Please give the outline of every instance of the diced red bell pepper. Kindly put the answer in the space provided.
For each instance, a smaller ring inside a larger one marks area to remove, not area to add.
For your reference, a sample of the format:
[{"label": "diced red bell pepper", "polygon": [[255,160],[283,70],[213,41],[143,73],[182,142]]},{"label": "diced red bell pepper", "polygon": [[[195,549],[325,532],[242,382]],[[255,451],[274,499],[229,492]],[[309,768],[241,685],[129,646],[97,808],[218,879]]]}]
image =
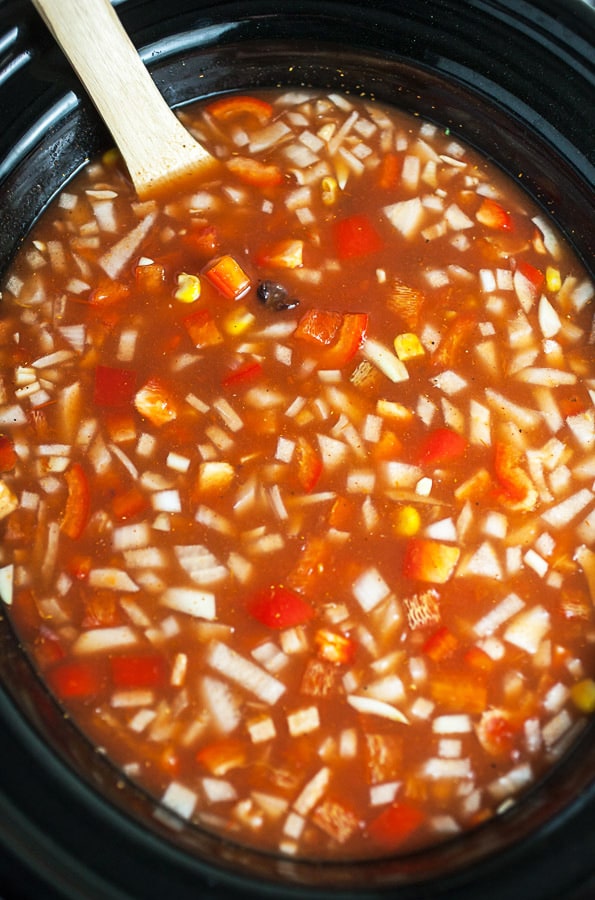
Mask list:
[{"label": "diced red bell pepper", "polygon": [[510,231],[514,229],[514,222],[509,212],[497,202],[491,198],[485,197],[476,213],[477,221],[486,226],[497,230]]},{"label": "diced red bell pepper", "polygon": [[167,681],[167,668],[164,658],[157,654],[143,654],[141,655],[131,655],[115,656],[110,658],[110,664],[112,681],[115,687],[122,689],[149,688],[163,686]]},{"label": "diced red bell pepper", "polygon": [[225,298],[233,300],[238,299],[248,291],[251,285],[250,278],[235,259],[229,255],[224,255],[209,266],[204,273],[207,279]]},{"label": "diced red bell pepper", "polygon": [[486,709],[488,692],[486,685],[479,672],[475,678],[470,678],[468,672],[449,672],[442,674],[436,670],[429,681],[429,687],[431,698],[445,710],[459,713],[480,714]]},{"label": "diced red bell pepper", "polygon": [[297,465],[297,470],[298,480],[302,488],[306,493],[310,493],[316,485],[323,471],[323,463],[321,458],[313,446],[301,435],[298,439],[295,452],[295,458]]},{"label": "diced red bell pepper", "polygon": [[455,364],[458,354],[468,346],[477,325],[477,320],[474,314],[466,313],[460,315],[451,322],[443,335],[438,348],[431,358],[432,367],[449,368]]},{"label": "diced red bell pepper", "polygon": [[307,311],[299,320],[294,336],[319,346],[325,346],[331,344],[338,334],[343,321],[343,316],[338,312],[315,308]]},{"label": "diced red bell pepper", "polygon": [[249,157],[235,156],[226,161],[226,166],[242,183],[258,187],[270,187],[278,185],[283,181],[283,174],[279,166],[275,164],[267,164],[255,159]]},{"label": "diced red bell pepper", "polygon": [[222,386],[226,388],[233,388],[252,381],[260,376],[263,370],[262,364],[257,359],[251,359],[236,368],[231,370],[222,380]]},{"label": "diced red bell pepper", "polygon": [[200,227],[190,227],[180,239],[181,243],[196,254],[199,259],[206,261],[213,258],[218,252],[220,248],[220,237],[217,227],[213,225],[203,225]]},{"label": "diced red bell pepper", "polygon": [[6,435],[0,434],[0,472],[9,472],[15,467],[17,460],[17,455],[15,451],[13,441]]},{"label": "diced red bell pepper", "polygon": [[264,266],[268,265],[278,268],[286,268],[291,269],[300,267],[303,263],[303,250],[304,244],[303,240],[290,238],[282,240],[261,248],[257,255],[257,262],[259,266]]},{"label": "diced red bell pepper", "polygon": [[147,498],[140,488],[135,485],[126,490],[116,493],[112,499],[112,508],[115,518],[121,521],[127,520],[145,511],[149,506]]},{"label": "diced red bell pepper", "polygon": [[459,547],[423,538],[410,538],[406,545],[403,566],[403,575],[408,578],[431,583],[444,583],[448,581],[453,573],[460,555]]},{"label": "diced red bell pepper", "polygon": [[384,242],[369,217],[363,213],[358,213],[336,222],[333,229],[336,251],[340,259],[346,259],[363,257],[379,251],[384,246]]},{"label": "diced red bell pepper", "polygon": [[496,492],[499,497],[504,503],[521,504],[527,504],[527,508],[531,508],[537,500],[537,493],[529,476],[520,465],[519,454],[512,445],[500,441],[495,444],[494,461],[494,466],[496,477],[500,487]]},{"label": "diced red bell pepper", "polygon": [[356,646],[354,641],[349,637],[327,629],[319,629],[314,636],[314,640],[317,647],[318,656],[336,665],[343,665],[352,662],[355,652]]},{"label": "diced red bell pepper", "polygon": [[125,283],[105,279],[101,281],[91,293],[89,297],[89,304],[93,307],[105,308],[125,301],[129,298],[130,293],[130,289]]},{"label": "diced red bell pepper", "polygon": [[401,168],[401,161],[399,156],[393,152],[388,152],[382,158],[380,166],[379,183],[379,187],[383,190],[391,190],[396,188],[400,176]]},{"label": "diced red bell pepper", "polygon": [[463,456],[467,450],[468,442],[464,437],[451,429],[444,427],[440,427],[428,434],[422,442],[418,457],[418,465],[440,466],[453,461]]},{"label": "diced red bell pepper", "polygon": [[61,527],[62,532],[75,541],[80,538],[87,524],[90,513],[90,491],[88,478],[81,464],[75,462],[66,470],[65,475],[68,491]]},{"label": "diced red bell pepper", "polygon": [[426,818],[424,813],[418,808],[403,802],[395,802],[383,810],[368,826],[367,831],[371,838],[377,843],[387,848],[396,847],[407,839],[422,826]]},{"label": "diced red bell pepper", "polygon": [[248,95],[232,95],[218,98],[207,105],[206,110],[218,121],[226,121],[243,116],[255,117],[263,126],[273,117],[273,105],[261,98]]},{"label": "diced red bell pepper", "polygon": [[67,569],[70,575],[75,579],[79,581],[83,581],[87,579],[91,570],[93,561],[91,555],[81,554],[73,554],[69,556],[67,563]]},{"label": "diced red bell pepper", "polygon": [[542,288],[545,280],[544,273],[531,264],[523,260],[518,260],[515,265],[515,270],[520,272],[529,283],[534,297],[538,295]]},{"label": "diced red bell pepper", "polygon": [[435,662],[440,662],[453,656],[459,648],[459,642],[455,635],[445,626],[442,626],[425,641],[422,647],[423,652]]},{"label": "diced red bell pepper", "polygon": [[200,349],[217,345],[223,342],[223,337],[209,310],[201,308],[187,316],[183,319],[183,323],[195,347]]},{"label": "diced red bell pepper", "polygon": [[315,610],[300,594],[282,585],[274,585],[258,593],[248,604],[248,610],[251,615],[269,628],[284,629],[304,624],[314,617]]},{"label": "diced red bell pepper", "polygon": [[466,665],[475,670],[482,672],[489,672],[494,668],[495,662],[484,650],[477,646],[471,646],[464,654],[463,658]]},{"label": "diced red bell pepper", "polygon": [[104,679],[101,671],[96,661],[84,660],[61,663],[44,674],[48,685],[60,700],[87,700],[98,696],[102,691]]},{"label": "diced red bell pepper", "polygon": [[213,776],[220,777],[224,775],[230,770],[244,765],[246,758],[246,743],[236,738],[224,738],[203,747],[196,753],[196,761],[206,768]]},{"label": "diced red bell pepper", "polygon": [[123,405],[131,402],[134,396],[136,383],[136,374],[133,370],[102,365],[97,365],[95,372],[95,380],[93,400],[96,405],[110,407]]},{"label": "diced red bell pepper", "polygon": [[362,345],[366,336],[368,324],[368,315],[364,313],[344,313],[338,336],[334,344],[325,350],[320,359],[320,366],[330,369],[341,368],[353,358]]}]

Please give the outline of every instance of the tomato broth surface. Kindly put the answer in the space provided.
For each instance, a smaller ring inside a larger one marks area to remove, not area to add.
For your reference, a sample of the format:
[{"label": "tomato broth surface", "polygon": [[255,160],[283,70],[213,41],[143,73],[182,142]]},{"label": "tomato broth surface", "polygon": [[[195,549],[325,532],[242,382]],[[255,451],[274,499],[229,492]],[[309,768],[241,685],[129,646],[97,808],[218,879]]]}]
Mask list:
[{"label": "tomato broth surface", "polygon": [[595,474],[592,282],[543,213],[504,175],[440,128],[380,105],[339,95],[295,91],[223,98],[185,109],[181,118],[221,162],[211,181],[162,203],[137,201],[115,152],[90,165],[67,186],[28,237],[3,284],[0,327],[0,593],[20,639],[51,691],[92,742],[165,808],[237,841],[291,856],[349,859],[405,851],[435,843],[483,822],[515,802],[567,749],[594,709]]}]

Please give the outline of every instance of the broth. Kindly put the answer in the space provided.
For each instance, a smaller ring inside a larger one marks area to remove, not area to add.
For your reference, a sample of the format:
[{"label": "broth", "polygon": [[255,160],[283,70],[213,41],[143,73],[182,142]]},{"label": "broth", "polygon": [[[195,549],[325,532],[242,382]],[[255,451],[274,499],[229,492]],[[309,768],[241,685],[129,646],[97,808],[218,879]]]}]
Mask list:
[{"label": "broth", "polygon": [[137,201],[115,152],[90,165],[68,185],[30,234],[2,285],[0,404],[0,592],[20,639],[48,687],[88,737],[165,808],[240,842],[294,857],[355,859],[425,847],[473,827],[514,803],[563,754],[595,708],[595,640],[593,283],[542,212],[503,174],[440,128],[361,98],[295,91],[222,98],[185,109],[182,119],[222,162],[214,180],[162,203]]}]

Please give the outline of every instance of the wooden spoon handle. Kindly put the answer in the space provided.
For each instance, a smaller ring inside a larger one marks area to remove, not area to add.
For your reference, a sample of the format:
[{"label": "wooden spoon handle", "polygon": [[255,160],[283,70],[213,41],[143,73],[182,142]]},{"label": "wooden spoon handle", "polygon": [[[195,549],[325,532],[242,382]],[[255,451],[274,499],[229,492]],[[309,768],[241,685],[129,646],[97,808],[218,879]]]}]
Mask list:
[{"label": "wooden spoon handle", "polygon": [[43,18],[67,57],[109,129],[125,161],[139,197],[143,199],[167,190],[203,173],[216,160],[187,131],[169,107],[157,88],[108,0],[33,0],[34,5]]}]

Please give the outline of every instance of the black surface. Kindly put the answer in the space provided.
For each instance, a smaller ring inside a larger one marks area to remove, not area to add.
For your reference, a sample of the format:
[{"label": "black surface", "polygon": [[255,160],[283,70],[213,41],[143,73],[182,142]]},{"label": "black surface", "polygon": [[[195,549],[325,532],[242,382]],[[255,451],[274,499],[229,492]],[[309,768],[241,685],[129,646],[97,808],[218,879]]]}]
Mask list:
[{"label": "black surface", "polygon": [[[593,46],[595,13],[585,0],[542,0],[530,4],[511,0],[405,0],[354,3],[264,0],[245,2],[203,2],[197,0],[126,0],[117,7],[170,104],[182,103],[201,89],[216,92],[242,84],[267,85],[283,79],[366,89],[445,124],[515,176],[522,170],[525,187],[555,218],[591,268],[595,237],[593,222],[595,148]],[[595,763],[594,728],[560,769],[515,812],[446,851],[410,859],[400,866],[382,863],[339,869],[312,865],[292,873],[265,857],[255,859],[206,836],[139,826],[141,816],[151,817],[151,805],[141,793],[122,786],[116,774],[61,716],[36,679],[5,622],[0,624],[0,896],[6,900],[149,900],[234,897],[395,898],[399,900],[595,900]],[[110,141],[90,105],[30,4],[24,0],[0,1],[0,267],[5,266],[23,234],[65,178]],[[288,41],[294,49],[292,74],[288,69]],[[182,70],[176,60],[185,51],[190,62]]]}]

